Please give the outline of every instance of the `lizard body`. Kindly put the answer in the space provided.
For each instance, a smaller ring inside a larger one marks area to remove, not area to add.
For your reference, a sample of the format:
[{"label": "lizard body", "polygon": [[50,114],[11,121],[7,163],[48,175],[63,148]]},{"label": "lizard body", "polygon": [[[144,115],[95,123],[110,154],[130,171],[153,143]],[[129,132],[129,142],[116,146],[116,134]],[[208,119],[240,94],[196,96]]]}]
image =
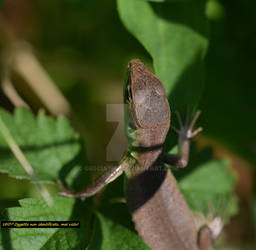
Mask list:
[{"label": "lizard body", "polygon": [[[107,184],[115,179],[125,171],[127,178],[127,186],[126,190],[128,206],[135,224],[136,229],[143,240],[154,250],[194,250],[199,249],[197,243],[200,242],[199,246],[203,246],[205,241],[198,241],[197,232],[192,214],[183,196],[180,192],[176,180],[170,171],[164,167],[164,163],[170,164],[177,167],[185,167],[188,163],[190,139],[202,130],[200,128],[192,132],[192,130],[199,115],[198,111],[190,124],[188,115],[184,126],[179,115],[177,115],[181,128],[178,132],[179,136],[178,147],[179,151],[178,155],[167,155],[162,152],[164,143],[170,126],[171,113],[164,86],[161,82],[153,73],[148,70],[140,60],[134,59],[129,62],[127,72],[126,82],[124,90],[126,134],[130,145],[119,166],[107,172],[90,185],[84,190],[78,193],[73,193],[61,187],[63,192],[59,194],[71,197],[85,198],[93,195]],[[208,249],[208,244],[207,247],[199,247],[204,250]]]}]

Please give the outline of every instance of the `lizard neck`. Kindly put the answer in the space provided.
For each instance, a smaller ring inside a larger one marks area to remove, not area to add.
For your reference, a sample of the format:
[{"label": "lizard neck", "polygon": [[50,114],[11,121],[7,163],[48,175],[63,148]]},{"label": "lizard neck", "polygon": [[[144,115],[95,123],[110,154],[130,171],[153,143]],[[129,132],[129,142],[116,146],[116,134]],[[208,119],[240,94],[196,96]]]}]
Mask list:
[{"label": "lizard neck", "polygon": [[129,149],[130,158],[134,159],[133,160],[133,163],[129,165],[129,166],[126,170],[126,175],[128,178],[132,178],[138,175],[139,175],[150,168],[157,160],[163,149],[163,145],[157,145],[153,147],[134,147],[130,146]]}]

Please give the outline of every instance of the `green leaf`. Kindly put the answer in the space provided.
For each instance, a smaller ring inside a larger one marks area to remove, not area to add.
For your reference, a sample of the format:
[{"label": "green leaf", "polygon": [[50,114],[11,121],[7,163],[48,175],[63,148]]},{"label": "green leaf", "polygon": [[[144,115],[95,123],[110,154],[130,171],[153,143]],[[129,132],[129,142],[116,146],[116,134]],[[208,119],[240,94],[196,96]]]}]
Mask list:
[{"label": "green leaf", "polygon": [[179,184],[180,188],[186,199],[189,205],[192,210],[201,212],[207,214],[213,207],[215,211],[211,211],[227,219],[233,215],[237,212],[237,202],[236,198],[233,193],[236,181],[235,175],[228,168],[229,164],[227,160],[212,160],[200,166],[193,171],[189,173],[184,177],[180,180]]},{"label": "green leaf", "polygon": [[[79,154],[83,150],[79,136],[73,131],[66,118],[60,117],[56,119],[48,118],[42,113],[39,113],[36,118],[28,110],[21,108],[17,108],[13,116],[5,111],[0,109],[0,116],[24,154],[32,166],[38,179],[42,181],[53,181],[61,175],[61,169],[70,168],[77,163],[72,162]],[[0,132],[0,173],[7,173],[16,178],[24,178],[29,179],[29,177],[12,153],[8,147]]]},{"label": "green leaf", "polygon": [[206,14],[209,19],[214,20],[219,20],[224,17],[225,13],[225,10],[221,3],[217,0],[209,0],[207,3],[206,10]]},{"label": "green leaf", "polygon": [[155,2],[159,2],[160,3],[161,2],[165,2],[167,0],[139,0],[142,1]]},{"label": "green leaf", "polygon": [[179,2],[188,1],[192,1],[190,0],[139,0],[137,1],[141,1],[156,2],[160,2],[158,3],[165,2]]},{"label": "green leaf", "polygon": [[0,233],[0,249],[26,250],[47,249],[80,249],[85,248],[88,243],[88,233],[91,216],[91,212],[80,202],[73,199],[62,197],[54,197],[54,204],[51,208],[46,204],[44,200],[40,198],[33,198],[21,200],[20,203],[21,207],[9,208],[4,213],[5,220],[36,221],[53,221],[57,220],[61,221],[70,220],[79,220],[81,228],[66,228],[62,229],[58,228],[23,228],[11,229],[1,228]]},{"label": "green leaf", "polygon": [[184,105],[188,103],[193,107],[199,100],[203,84],[204,74],[204,57],[208,46],[207,33],[207,20],[205,16],[205,0],[201,0],[185,2],[167,3],[150,3],[145,1],[131,0],[117,0],[118,8],[121,20],[127,28],[143,45],[153,58],[154,67],[157,75],[162,80],[165,85],[170,103],[172,108],[181,110]]},{"label": "green leaf", "polygon": [[255,66],[253,62],[256,56],[255,43],[255,32],[256,20],[255,15],[256,1],[243,1],[239,2],[219,1],[223,6],[226,16],[217,22],[212,22],[211,33],[211,45],[208,52],[206,62],[206,68],[207,72],[206,79],[207,84],[201,102],[203,113],[201,120],[201,124],[205,129],[206,134],[215,140],[229,148],[232,152],[240,154],[244,158],[249,161],[256,167],[256,143],[255,145],[256,131],[255,126],[256,122],[255,109],[256,109],[255,86]]},{"label": "green leaf", "polygon": [[97,213],[97,219],[93,236],[92,240],[90,244],[87,249],[88,250],[121,250],[119,249],[126,250],[132,250],[136,249],[145,250],[151,249],[134,233],[122,226],[113,222],[105,217],[99,213]]}]

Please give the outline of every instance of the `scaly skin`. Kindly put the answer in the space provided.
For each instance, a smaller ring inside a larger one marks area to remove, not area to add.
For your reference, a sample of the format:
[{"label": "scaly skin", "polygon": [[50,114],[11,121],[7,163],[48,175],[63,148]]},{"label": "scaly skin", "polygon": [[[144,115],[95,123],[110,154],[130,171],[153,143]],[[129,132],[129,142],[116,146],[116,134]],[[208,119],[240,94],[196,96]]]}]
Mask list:
[{"label": "scaly skin", "polygon": [[[160,80],[154,76],[139,60],[132,60],[129,64],[128,69],[129,75],[126,87],[127,92],[126,97],[128,108],[126,113],[128,122],[127,133],[129,139],[130,137],[131,154],[136,161],[135,166],[127,168],[125,171],[128,178],[127,195],[128,206],[130,210],[136,229],[141,237],[152,249],[159,250],[165,250],[169,249],[180,250],[190,250],[197,249],[197,233],[193,217],[183,197],[180,192],[175,179],[170,171],[164,167],[160,157],[162,149],[170,124],[170,110],[164,87]],[[189,137],[181,141],[182,146],[188,148],[189,144]],[[176,157],[176,164],[180,159],[182,157]]]},{"label": "scaly skin", "polygon": [[163,147],[170,125],[171,113],[164,87],[160,80],[144,66],[142,62],[137,59],[129,61],[127,73],[124,95],[125,106],[126,134],[130,145],[119,166],[107,172],[84,190],[78,193],[73,193],[61,187],[63,192],[59,194],[71,197],[78,197],[83,199],[93,195],[107,184],[115,179],[125,171],[127,178],[127,201],[136,229],[143,240],[154,250],[198,250],[197,241],[203,246],[204,241],[197,239],[197,233],[193,217],[184,198],[180,192],[176,181],[171,172],[164,167],[162,163],[167,163],[177,167],[185,167],[188,163],[190,139],[202,130],[200,128],[192,132],[194,125],[199,115],[198,111],[190,124],[188,114],[184,126],[178,113],[177,116],[181,127],[179,131],[175,129],[179,136],[178,147],[179,151],[178,155],[167,155],[162,152]]}]

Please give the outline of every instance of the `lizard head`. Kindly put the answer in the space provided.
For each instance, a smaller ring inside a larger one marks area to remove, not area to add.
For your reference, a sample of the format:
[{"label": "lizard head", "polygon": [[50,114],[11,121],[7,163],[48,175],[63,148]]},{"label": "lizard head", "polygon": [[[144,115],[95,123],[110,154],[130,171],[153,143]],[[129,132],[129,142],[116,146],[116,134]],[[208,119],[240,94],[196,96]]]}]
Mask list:
[{"label": "lizard head", "polygon": [[140,60],[134,59],[129,62],[127,72],[124,97],[126,109],[125,116],[126,114],[126,132],[129,143],[133,146],[151,147],[157,145],[163,144],[170,125],[170,110],[164,87],[162,83],[153,73],[148,70]]}]

